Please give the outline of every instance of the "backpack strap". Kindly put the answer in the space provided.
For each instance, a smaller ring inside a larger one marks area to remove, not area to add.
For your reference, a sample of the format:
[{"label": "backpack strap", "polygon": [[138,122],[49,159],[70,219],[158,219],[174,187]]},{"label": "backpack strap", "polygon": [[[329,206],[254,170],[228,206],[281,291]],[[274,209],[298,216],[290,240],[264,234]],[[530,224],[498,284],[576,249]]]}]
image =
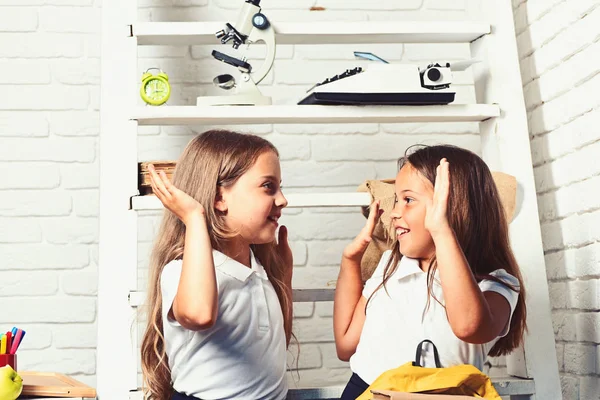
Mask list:
[{"label": "backpack strap", "polygon": [[414,366],[424,367],[425,366],[420,364],[422,349],[424,343],[430,343],[433,348],[434,354],[435,364],[436,368],[442,368],[439,357],[438,351],[434,343],[430,340],[427,339],[422,341],[417,345],[415,360],[412,364]]}]

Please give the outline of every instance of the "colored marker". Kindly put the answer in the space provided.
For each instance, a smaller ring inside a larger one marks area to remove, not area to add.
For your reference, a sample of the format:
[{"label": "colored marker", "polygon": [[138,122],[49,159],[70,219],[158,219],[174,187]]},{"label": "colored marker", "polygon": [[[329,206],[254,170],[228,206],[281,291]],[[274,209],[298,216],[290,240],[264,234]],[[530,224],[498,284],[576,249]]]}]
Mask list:
[{"label": "colored marker", "polygon": [[21,329],[17,329],[17,333],[14,338],[9,354],[15,354],[22,336],[23,332]]},{"label": "colored marker", "polygon": [[10,351],[12,343],[12,335],[11,331],[7,331],[9,332],[6,332],[6,348],[9,352]]},{"label": "colored marker", "polygon": [[[22,333],[17,345],[15,349],[15,354],[16,352],[20,346],[20,345],[23,340],[26,333],[26,331],[25,330],[21,330]],[[13,343],[14,345],[14,341],[13,339]]]}]

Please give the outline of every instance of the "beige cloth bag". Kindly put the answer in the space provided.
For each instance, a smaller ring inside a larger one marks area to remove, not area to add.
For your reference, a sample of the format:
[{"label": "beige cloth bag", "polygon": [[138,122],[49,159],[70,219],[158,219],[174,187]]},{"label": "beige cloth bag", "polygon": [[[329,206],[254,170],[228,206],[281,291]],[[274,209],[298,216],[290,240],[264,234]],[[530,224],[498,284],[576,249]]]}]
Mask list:
[{"label": "beige cloth bag", "polygon": [[[361,273],[363,282],[367,280],[371,276],[378,264],[382,254],[386,250],[390,249],[393,226],[391,222],[391,214],[394,204],[395,189],[394,188],[395,179],[387,179],[383,180],[368,180],[359,186],[357,191],[370,193],[373,201],[380,200],[380,207],[383,211],[380,219],[377,223],[374,230],[371,243],[369,244],[361,261]],[[502,205],[507,216],[507,220],[511,222],[514,216],[516,201],[516,190],[517,186],[515,177],[501,172],[492,172],[492,176],[498,189]],[[362,212],[365,217],[368,217],[369,207],[363,207]]]}]

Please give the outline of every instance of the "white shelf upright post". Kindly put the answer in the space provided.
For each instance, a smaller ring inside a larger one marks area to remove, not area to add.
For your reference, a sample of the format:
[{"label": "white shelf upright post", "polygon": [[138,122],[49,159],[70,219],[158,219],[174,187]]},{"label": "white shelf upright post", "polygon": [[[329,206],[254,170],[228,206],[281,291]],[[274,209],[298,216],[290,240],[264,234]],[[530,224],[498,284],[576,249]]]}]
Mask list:
[{"label": "white shelf upright post", "polygon": [[527,291],[528,327],[524,347],[507,357],[508,374],[535,379],[535,394],[530,396],[511,396],[512,400],[521,399],[558,400],[562,398],[557,365],[553,326],[552,326],[548,288],[538,212],[526,112],[523,95],[511,2],[507,0],[495,1],[490,0],[481,2],[483,13],[482,17],[492,24],[491,33],[471,42],[471,57],[483,61],[473,66],[477,103],[500,104],[501,116],[480,123],[483,156],[491,169],[505,172],[516,177],[518,185],[517,196],[519,213],[510,225],[511,244],[522,272]]},{"label": "white shelf upright post", "polygon": [[130,114],[136,103],[137,40],[131,36],[130,26],[137,17],[137,1],[104,0],[102,8],[101,111],[101,126],[99,152],[100,163],[98,315],[97,372],[97,392],[99,400],[124,400],[129,398],[129,391],[137,388],[137,338],[131,334],[136,310],[129,305],[128,296],[131,290],[137,289],[137,224],[136,211],[130,210],[129,198],[137,193],[137,123],[130,120]]}]

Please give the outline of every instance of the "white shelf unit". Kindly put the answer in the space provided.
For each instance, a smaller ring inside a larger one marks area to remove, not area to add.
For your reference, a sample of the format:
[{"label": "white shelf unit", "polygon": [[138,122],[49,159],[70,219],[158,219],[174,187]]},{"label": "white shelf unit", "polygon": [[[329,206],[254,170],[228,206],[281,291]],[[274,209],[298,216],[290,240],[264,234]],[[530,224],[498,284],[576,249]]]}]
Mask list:
[{"label": "white shelf unit", "polygon": [[381,123],[426,122],[474,122],[500,116],[500,109],[497,105],[489,104],[451,104],[449,105],[415,106],[334,106],[312,105],[283,105],[240,107],[232,113],[230,107],[199,106],[138,107],[131,117],[141,125],[187,125],[204,124],[208,125],[231,124],[263,124],[266,120],[273,124],[316,123]]},{"label": "white shelf unit", "polygon": [[[508,373],[522,378],[494,379],[495,384],[500,393],[515,399],[560,399],[561,395],[536,199],[525,110],[521,86],[511,3],[507,1],[483,0],[481,7],[485,18],[492,23],[466,22],[325,22],[299,24],[287,23],[275,24],[278,44],[393,43],[432,43],[471,42],[471,56],[484,61],[473,66],[478,104],[411,107],[344,107],[298,106],[236,107],[234,114],[229,107],[136,107],[138,94],[137,45],[168,45],[217,44],[213,33],[222,27],[223,22],[173,23],[136,23],[136,2],[123,3],[118,0],[103,0],[103,20],[100,159],[100,221],[98,311],[97,390],[100,400],[119,400],[141,398],[137,385],[137,336],[131,329],[136,310],[143,300],[143,293],[137,290],[137,210],[160,209],[160,204],[151,196],[137,196],[137,125],[209,124],[306,123],[480,121],[483,157],[492,169],[509,173],[518,179],[520,200],[519,214],[510,226],[512,243],[528,289],[528,334],[523,348],[508,357]],[[351,198],[346,194],[300,195],[289,200],[294,206],[333,206],[364,205],[368,200],[361,194],[353,193]],[[338,398],[341,387],[291,390],[288,399],[321,399]],[[295,289],[294,301],[330,301],[334,292],[331,288]],[[119,363],[114,364],[114,353],[120,354]]]},{"label": "white shelf unit", "polygon": [[[534,396],[535,389],[533,381],[507,377],[505,378],[494,379],[494,386],[501,397],[502,396],[516,397],[519,396]],[[339,400],[344,388],[343,386],[328,386],[330,387],[318,388],[294,389],[289,390],[286,400]],[[144,400],[140,391],[130,393],[129,400]]]},{"label": "white shelf unit", "polygon": [[[373,22],[358,21],[348,22],[331,22],[291,23],[273,23],[277,44],[350,44],[373,43],[464,43],[471,42],[484,35],[490,33],[490,27],[489,23],[458,21],[451,22],[445,21],[429,22],[431,21]],[[138,45],[216,45],[215,33],[223,28],[223,22],[142,22],[131,26],[131,35],[136,37]]]},{"label": "white shelf unit", "polygon": [[[319,289],[305,288],[299,288],[297,289],[293,289],[293,301],[296,302],[330,301],[333,301],[335,292],[334,288],[323,288]],[[138,307],[144,304],[143,303],[145,298],[145,292],[141,291],[131,291],[129,294],[129,303],[131,307]]]},{"label": "white shelf unit", "polygon": [[[326,207],[359,206],[368,206],[371,201],[371,196],[367,193],[301,193],[297,194],[285,194],[288,201],[288,208]],[[147,195],[145,196],[133,196],[131,199],[131,209],[136,210],[153,210],[164,209],[159,200],[153,195]]]}]

